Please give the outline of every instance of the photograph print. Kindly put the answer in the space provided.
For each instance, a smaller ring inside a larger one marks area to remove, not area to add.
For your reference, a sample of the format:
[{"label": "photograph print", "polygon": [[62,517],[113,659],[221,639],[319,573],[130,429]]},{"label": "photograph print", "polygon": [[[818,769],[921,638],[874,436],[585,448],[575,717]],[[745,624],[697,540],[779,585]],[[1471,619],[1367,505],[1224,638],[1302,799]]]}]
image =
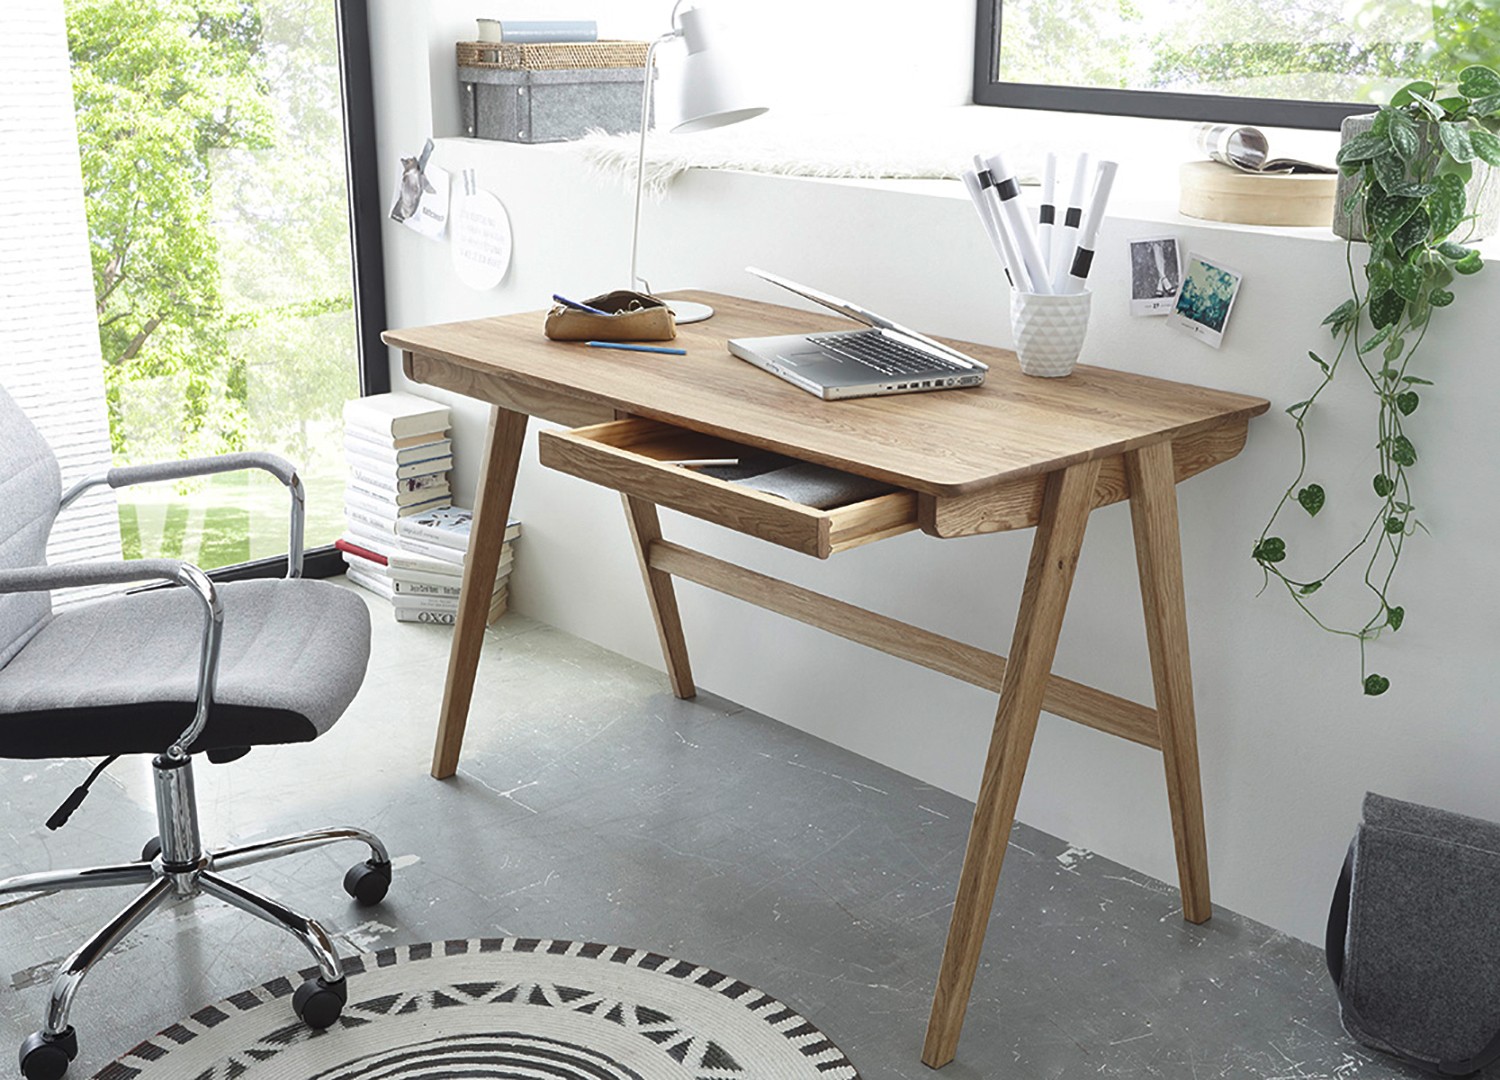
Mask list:
[{"label": "photograph print", "polygon": [[1168,322],[1215,348],[1219,348],[1243,277],[1238,271],[1190,252],[1185,260],[1184,277]]},{"label": "photograph print", "polygon": [[1137,316],[1167,315],[1171,313],[1181,280],[1181,261],[1178,240],[1173,236],[1134,239],[1129,243],[1132,280],[1131,314]]}]

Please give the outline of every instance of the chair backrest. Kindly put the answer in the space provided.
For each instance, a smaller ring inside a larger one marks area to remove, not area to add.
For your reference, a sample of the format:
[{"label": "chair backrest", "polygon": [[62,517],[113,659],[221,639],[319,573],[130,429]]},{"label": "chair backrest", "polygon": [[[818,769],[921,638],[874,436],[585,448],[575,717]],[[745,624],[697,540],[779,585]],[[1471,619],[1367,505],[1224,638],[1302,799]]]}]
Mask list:
[{"label": "chair backrest", "polygon": [[[45,441],[4,388],[0,386],[0,569],[15,569],[45,564],[47,539],[58,510],[61,491],[58,462]],[[44,593],[0,594],[0,668],[10,662],[51,613],[50,595]]]}]

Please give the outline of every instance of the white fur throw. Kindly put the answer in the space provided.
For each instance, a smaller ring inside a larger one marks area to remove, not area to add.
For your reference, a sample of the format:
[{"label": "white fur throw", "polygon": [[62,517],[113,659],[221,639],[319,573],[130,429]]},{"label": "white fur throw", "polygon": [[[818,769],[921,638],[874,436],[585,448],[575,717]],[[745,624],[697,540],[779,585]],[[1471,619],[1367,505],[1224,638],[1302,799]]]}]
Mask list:
[{"label": "white fur throw", "polygon": [[[1024,183],[1035,183],[1041,150],[1029,140],[1018,141],[1001,136],[988,109],[959,108],[906,114],[889,112],[864,118],[775,112],[735,125],[684,136],[654,131],[647,141],[645,162],[646,192],[659,199],[677,176],[691,168],[725,169],[799,176],[863,178],[956,178],[975,152],[1004,148],[1008,164]],[[640,136],[592,133],[577,143],[590,166],[602,175],[617,177],[633,191]]]}]

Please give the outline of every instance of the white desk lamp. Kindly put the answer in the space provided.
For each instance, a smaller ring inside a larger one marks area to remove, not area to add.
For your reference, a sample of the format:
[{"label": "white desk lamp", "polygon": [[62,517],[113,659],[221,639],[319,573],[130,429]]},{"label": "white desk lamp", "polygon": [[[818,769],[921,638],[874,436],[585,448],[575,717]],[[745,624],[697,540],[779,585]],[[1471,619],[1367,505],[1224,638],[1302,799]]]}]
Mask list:
[{"label": "white desk lamp", "polygon": [[[636,273],[647,136],[650,122],[655,52],[659,46],[681,38],[688,48],[680,78],[679,122],[671,129],[675,133],[690,133],[725,126],[766,113],[767,107],[753,104],[734,59],[733,50],[715,41],[716,29],[699,8],[681,9],[687,0],[677,0],[670,17],[672,30],[653,41],[648,49],[642,111],[631,255],[630,288],[650,293],[650,285]],[[694,323],[714,315],[711,306],[673,299],[670,304],[678,323]]]}]

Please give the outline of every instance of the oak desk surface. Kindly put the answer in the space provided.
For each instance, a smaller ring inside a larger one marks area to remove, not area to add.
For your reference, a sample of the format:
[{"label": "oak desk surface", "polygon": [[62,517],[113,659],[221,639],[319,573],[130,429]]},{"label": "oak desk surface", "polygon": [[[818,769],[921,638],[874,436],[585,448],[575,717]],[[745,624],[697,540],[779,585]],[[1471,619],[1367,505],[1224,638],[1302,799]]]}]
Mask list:
[{"label": "oak desk surface", "polygon": [[1004,481],[1123,451],[1265,412],[1269,403],[1263,399],[1084,365],[1067,379],[1044,379],[1021,375],[1013,352],[960,341],[950,343],[990,365],[987,381],[980,388],[825,402],[730,355],[724,343],[731,338],[851,328],[849,320],[725,295],[685,292],[669,294],[712,304],[718,313],[709,321],[680,327],[674,345],[688,350],[686,356],[623,352],[549,341],[542,334],[543,313],[536,312],[385,332],[386,344],[524,384],[863,475],[931,495],[959,495]]}]

